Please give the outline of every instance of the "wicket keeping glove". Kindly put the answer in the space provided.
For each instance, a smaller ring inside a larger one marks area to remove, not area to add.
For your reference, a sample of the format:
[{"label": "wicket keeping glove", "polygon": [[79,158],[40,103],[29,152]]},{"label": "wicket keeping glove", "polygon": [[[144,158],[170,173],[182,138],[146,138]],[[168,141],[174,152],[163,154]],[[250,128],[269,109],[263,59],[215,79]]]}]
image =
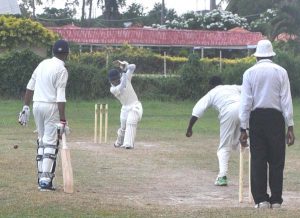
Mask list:
[{"label": "wicket keeping glove", "polygon": [[19,125],[26,126],[29,121],[30,114],[30,110],[29,106],[25,105],[24,105],[22,110],[19,114],[18,122],[21,124]]}]

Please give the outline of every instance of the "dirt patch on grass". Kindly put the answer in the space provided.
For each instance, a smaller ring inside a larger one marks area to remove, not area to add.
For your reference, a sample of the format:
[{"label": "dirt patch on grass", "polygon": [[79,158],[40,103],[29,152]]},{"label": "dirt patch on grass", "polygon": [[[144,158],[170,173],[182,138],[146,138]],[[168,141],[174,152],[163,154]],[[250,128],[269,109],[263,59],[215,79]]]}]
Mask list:
[{"label": "dirt patch on grass", "polygon": [[[112,142],[100,145],[86,142],[70,142],[73,152],[74,172],[76,181],[76,174],[79,175],[75,184],[77,192],[85,193],[97,194],[97,198],[104,199],[108,202],[120,202],[131,207],[143,207],[151,205],[158,206],[176,206],[176,208],[188,208],[192,207],[211,208],[253,207],[254,203],[248,203],[248,188],[246,183],[244,187],[244,203],[238,203],[238,180],[237,176],[231,176],[228,187],[215,187],[214,182],[217,172],[202,169],[180,157],[186,155],[187,149],[165,142],[138,142],[133,150],[127,150],[113,147]],[[283,191],[284,202],[283,207],[297,209],[300,203],[300,192],[295,192]],[[88,156],[89,166],[81,173],[76,171],[83,167],[82,160],[78,160],[79,153]],[[81,179],[88,175],[93,177],[93,181],[87,180],[83,186]]]}]

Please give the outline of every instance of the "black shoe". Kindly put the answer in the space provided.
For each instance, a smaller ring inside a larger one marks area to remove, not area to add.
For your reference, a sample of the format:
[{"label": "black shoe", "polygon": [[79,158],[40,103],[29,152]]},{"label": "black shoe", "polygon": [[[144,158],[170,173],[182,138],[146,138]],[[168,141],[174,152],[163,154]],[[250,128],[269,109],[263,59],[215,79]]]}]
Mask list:
[{"label": "black shoe", "polygon": [[40,181],[39,186],[39,190],[42,191],[54,191],[55,189],[55,188],[52,184],[52,182]]}]

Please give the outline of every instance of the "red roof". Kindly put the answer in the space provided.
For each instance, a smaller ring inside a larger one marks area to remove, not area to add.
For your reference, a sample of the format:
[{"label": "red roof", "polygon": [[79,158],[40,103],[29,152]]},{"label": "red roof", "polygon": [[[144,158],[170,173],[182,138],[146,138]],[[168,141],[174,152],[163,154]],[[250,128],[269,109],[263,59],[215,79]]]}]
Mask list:
[{"label": "red roof", "polygon": [[133,45],[144,46],[191,47],[222,48],[220,47],[229,48],[243,48],[255,46],[259,40],[263,39],[263,35],[258,32],[215,31],[195,30],[179,30],[144,28],[81,28],[68,25],[64,27],[50,27],[48,28],[61,35],[62,38],[68,41],[83,45],[122,45],[125,43]]},{"label": "red roof", "polygon": [[251,32],[243,28],[239,27],[237,27],[227,30],[230,32],[238,32],[249,33]]},{"label": "red roof", "polygon": [[293,40],[297,39],[297,36],[292,34],[284,33],[282,33],[278,35],[275,39],[275,41],[282,41],[286,42],[290,40]]}]

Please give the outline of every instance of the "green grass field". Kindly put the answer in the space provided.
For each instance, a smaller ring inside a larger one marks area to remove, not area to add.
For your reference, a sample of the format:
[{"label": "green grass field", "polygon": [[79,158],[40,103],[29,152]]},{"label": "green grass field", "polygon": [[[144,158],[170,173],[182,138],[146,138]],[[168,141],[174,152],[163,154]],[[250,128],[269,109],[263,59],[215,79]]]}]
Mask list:
[{"label": "green grass field", "polygon": [[[114,149],[112,145],[115,139],[119,121],[120,104],[114,99],[103,99],[95,102],[73,101],[67,102],[67,118],[72,132],[67,139],[72,148],[72,162],[74,173],[75,194],[63,194],[62,185],[61,164],[60,157],[57,163],[55,183],[57,190],[53,192],[39,192],[36,183],[36,164],[35,160],[36,150],[33,118],[31,115],[29,126],[24,128],[17,124],[17,117],[22,105],[22,101],[10,100],[1,100],[0,105],[0,204],[0,217],[179,217],[300,217],[300,210],[297,206],[300,202],[300,163],[299,159],[300,151],[299,143],[300,133],[300,100],[294,100],[294,115],[296,139],[295,145],[287,149],[283,196],[285,201],[282,209],[259,211],[253,209],[253,204],[244,203],[238,204],[238,152],[233,152],[230,162],[229,171],[229,186],[222,189],[214,187],[213,183],[218,171],[216,152],[218,141],[218,132],[219,126],[216,111],[208,110],[204,117],[198,121],[194,128],[194,134],[192,138],[185,138],[185,132],[195,101],[176,102],[143,101],[144,115],[138,127],[135,150]],[[94,113],[94,103],[109,103],[108,143],[100,145],[93,143]],[[19,145],[19,149],[12,149],[15,144]]]}]

